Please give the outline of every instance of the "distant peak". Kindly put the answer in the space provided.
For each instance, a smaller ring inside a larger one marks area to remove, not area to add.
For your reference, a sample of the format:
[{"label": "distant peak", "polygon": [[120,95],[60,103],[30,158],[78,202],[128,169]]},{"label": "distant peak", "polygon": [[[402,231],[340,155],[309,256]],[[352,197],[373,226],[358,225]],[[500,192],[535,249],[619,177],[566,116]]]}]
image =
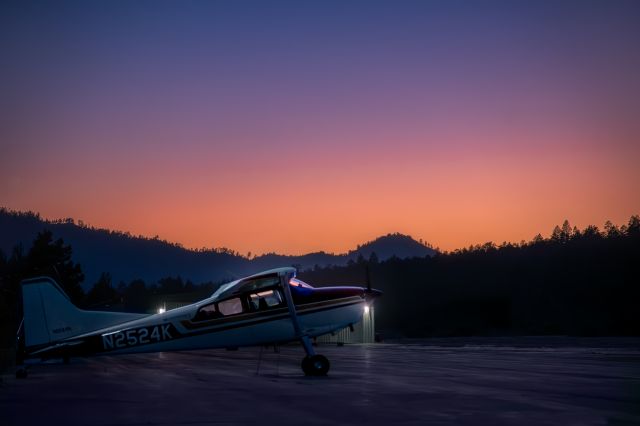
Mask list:
[{"label": "distant peak", "polygon": [[384,235],[360,245],[354,250],[348,253],[349,257],[361,255],[368,258],[373,252],[381,259],[386,259],[394,256],[402,258],[413,257],[420,257],[431,256],[437,252],[427,243],[419,241],[408,235],[397,232]]}]

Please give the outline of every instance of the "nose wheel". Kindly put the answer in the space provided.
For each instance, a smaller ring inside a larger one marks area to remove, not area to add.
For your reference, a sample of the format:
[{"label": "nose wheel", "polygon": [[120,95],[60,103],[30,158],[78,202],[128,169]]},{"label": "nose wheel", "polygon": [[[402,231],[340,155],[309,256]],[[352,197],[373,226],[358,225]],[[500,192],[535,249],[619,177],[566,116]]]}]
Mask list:
[{"label": "nose wheel", "polygon": [[330,366],[329,360],[323,355],[316,354],[311,356],[305,356],[302,361],[301,365],[302,369],[306,376],[324,376],[328,373]]}]

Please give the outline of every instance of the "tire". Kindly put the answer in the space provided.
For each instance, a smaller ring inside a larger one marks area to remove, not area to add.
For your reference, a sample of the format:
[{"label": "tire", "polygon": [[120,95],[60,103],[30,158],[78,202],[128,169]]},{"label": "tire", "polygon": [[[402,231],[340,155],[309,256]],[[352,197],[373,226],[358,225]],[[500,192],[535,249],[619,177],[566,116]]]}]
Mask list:
[{"label": "tire", "polygon": [[315,355],[311,357],[307,356],[303,359],[301,364],[303,372],[308,376],[326,376],[330,368],[330,364],[328,359],[322,355]]}]

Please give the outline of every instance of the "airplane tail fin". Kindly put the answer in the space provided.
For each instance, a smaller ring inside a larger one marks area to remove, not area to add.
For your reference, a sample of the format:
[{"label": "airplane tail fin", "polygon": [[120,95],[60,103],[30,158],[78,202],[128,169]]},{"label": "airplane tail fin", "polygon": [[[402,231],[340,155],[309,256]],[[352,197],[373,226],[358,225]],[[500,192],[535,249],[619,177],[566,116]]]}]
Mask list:
[{"label": "airplane tail fin", "polygon": [[52,279],[48,277],[40,277],[23,281],[21,286],[23,303],[25,347],[41,346],[57,342],[64,339],[86,333],[116,324],[133,320],[146,316],[139,314],[93,311],[84,311],[73,305],[69,298],[59,285]]}]

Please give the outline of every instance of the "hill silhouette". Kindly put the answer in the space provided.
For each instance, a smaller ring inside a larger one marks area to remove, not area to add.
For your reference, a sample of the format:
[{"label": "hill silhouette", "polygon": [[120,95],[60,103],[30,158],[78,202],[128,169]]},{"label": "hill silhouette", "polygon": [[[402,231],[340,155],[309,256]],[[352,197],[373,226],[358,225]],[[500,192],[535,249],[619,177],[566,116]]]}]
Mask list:
[{"label": "hill silhouette", "polygon": [[37,237],[22,249],[18,246],[8,254],[0,253],[0,346],[11,344],[19,319],[19,283],[24,278],[52,273],[78,306],[94,309],[123,310],[129,312],[150,312],[158,306],[158,300],[191,303],[210,295],[221,281],[213,268],[202,285],[186,276],[176,276],[179,267],[190,265],[200,274],[211,267],[198,262],[212,262],[227,267],[263,269],[278,264],[319,261],[346,261],[345,265],[316,266],[300,270],[300,278],[316,286],[364,284],[368,277],[373,287],[384,291],[384,299],[376,308],[376,327],[383,335],[403,337],[494,335],[588,335],[593,336],[640,335],[640,315],[636,305],[640,294],[640,216],[634,215],[621,227],[607,221],[602,231],[592,224],[581,230],[566,221],[546,238],[539,234],[528,242],[495,244],[491,242],[449,252],[439,252],[432,256],[405,258],[393,256],[385,260],[373,255],[365,259],[366,252],[400,242],[413,245],[413,240],[398,233],[379,238],[342,255],[315,253],[304,256],[283,256],[272,254],[250,260],[228,249],[191,251],[160,240],[129,236],[112,231],[87,229],[68,220],[53,223],[41,220],[37,215],[4,211],[0,231],[24,231],[23,226],[44,224],[56,231],[65,230],[75,238],[94,238],[88,242],[80,239],[85,245],[85,254],[103,239],[109,243],[99,247],[98,255],[111,256],[112,251],[123,249],[115,263],[111,258],[98,259],[100,267],[139,268],[143,273],[146,266],[156,275],[167,274],[159,279],[112,280],[111,269],[100,274],[98,281],[85,280],[85,287],[93,286],[87,294],[80,286],[86,271],[79,262],[82,255],[67,242],[54,238],[52,229],[38,233]]},{"label": "hill silhouette", "polygon": [[350,261],[356,261],[360,255],[368,259],[374,251],[381,261],[393,257],[405,258],[430,256],[436,253],[434,249],[413,239],[409,236],[400,234],[389,234],[361,245],[347,253],[337,254],[319,252],[296,256],[271,253],[255,257],[250,259],[233,250],[224,247],[199,250],[186,249],[178,244],[159,239],[133,235],[123,232],[90,227],[71,218],[56,220],[44,220],[38,213],[14,211],[0,207],[0,250],[9,255],[17,244],[28,248],[38,232],[48,228],[56,239],[61,238],[74,249],[74,259],[81,265],[86,278],[82,286],[86,289],[95,283],[102,272],[110,272],[114,283],[139,279],[151,284],[165,277],[177,275],[194,282],[216,282],[235,278],[279,266],[294,265],[301,270],[321,267],[346,265]]}]

